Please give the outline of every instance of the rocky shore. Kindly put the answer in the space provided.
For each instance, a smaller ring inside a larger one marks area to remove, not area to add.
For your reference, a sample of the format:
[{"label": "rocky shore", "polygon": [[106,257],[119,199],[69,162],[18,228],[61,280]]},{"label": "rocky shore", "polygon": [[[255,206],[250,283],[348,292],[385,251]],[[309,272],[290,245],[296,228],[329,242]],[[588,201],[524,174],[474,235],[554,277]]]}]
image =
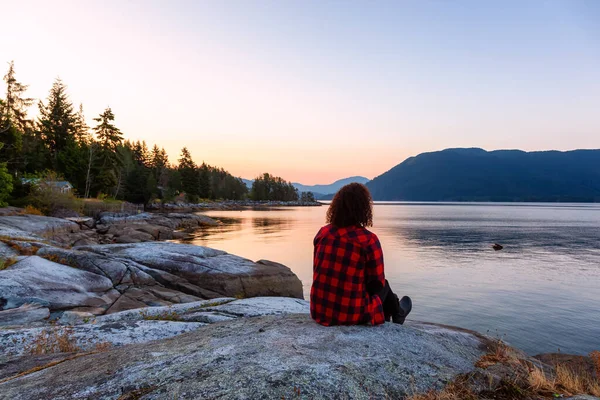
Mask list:
[{"label": "rocky shore", "polygon": [[323,203],[316,201],[312,202],[290,201],[263,201],[241,200],[226,200],[224,201],[213,201],[198,203],[185,203],[181,202],[161,204],[158,203],[149,205],[149,210],[165,212],[167,211],[174,212],[189,212],[215,210],[229,210],[233,211],[249,209],[265,209],[287,207],[309,207],[322,206]]},{"label": "rocky shore", "polygon": [[[413,400],[474,399],[537,399],[600,392],[600,384],[594,376],[600,368],[588,357],[557,355],[529,356],[499,341],[465,329],[412,321],[402,326],[388,323],[380,326],[324,327],[313,322],[308,315],[309,303],[303,299],[301,282],[289,268],[272,261],[254,261],[206,247],[160,241],[173,238],[183,229],[219,223],[207,217],[183,213],[102,214],[96,219],[63,219],[19,214],[19,210],[1,210],[0,215],[0,399],[285,399],[409,399]],[[564,380],[565,365],[569,367],[571,381]],[[571,398],[596,399],[588,396]]]},{"label": "rocky shore", "polygon": [[[530,390],[532,370],[554,375],[552,363],[540,357],[530,357],[513,348],[477,333],[457,328],[412,321],[403,326],[387,323],[380,326],[323,327],[313,322],[308,315],[309,303],[302,299],[267,297],[257,297],[247,299],[221,298],[167,306],[125,311],[101,316],[87,316],[78,312],[65,311],[55,324],[25,325],[0,328],[0,399],[216,399],[420,399],[418,394],[436,390],[444,391],[460,382],[468,387],[450,397],[425,397],[431,399],[539,399],[569,396]],[[598,399],[591,396],[576,396],[571,399]]]},{"label": "rocky shore", "polygon": [[[116,213],[108,212],[100,213],[97,218],[85,217],[59,218],[22,214],[15,208],[12,213],[5,212],[0,217],[0,238],[6,243],[14,245],[17,241],[25,242],[35,240],[39,242],[46,242],[65,247],[100,244],[125,243],[136,243],[163,240],[178,239],[186,236],[186,230],[191,230],[204,226],[215,226],[220,222],[206,216],[188,213],[151,213],[147,212],[136,214]],[[0,247],[0,256],[2,251]]]}]

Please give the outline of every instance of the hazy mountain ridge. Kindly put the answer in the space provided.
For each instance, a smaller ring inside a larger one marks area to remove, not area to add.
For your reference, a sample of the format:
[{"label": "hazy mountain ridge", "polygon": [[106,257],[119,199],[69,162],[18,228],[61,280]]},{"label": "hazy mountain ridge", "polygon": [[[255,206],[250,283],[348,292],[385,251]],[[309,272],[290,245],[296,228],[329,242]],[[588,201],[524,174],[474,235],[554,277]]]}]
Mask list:
[{"label": "hazy mountain ridge", "polygon": [[560,201],[587,202],[600,201],[600,150],[546,151],[527,152],[519,150],[507,150],[487,151],[477,148],[458,148],[420,154],[409,158],[366,184],[376,200],[433,201]]},{"label": "hazy mountain ridge", "polygon": [[317,194],[322,195],[326,195],[334,193],[338,191],[342,187],[347,184],[356,182],[365,184],[369,179],[365,177],[359,176],[350,177],[338,180],[330,184],[324,185],[304,185],[300,183],[292,183],[298,190],[300,192],[313,192],[317,197]]},{"label": "hazy mountain ridge", "polygon": [[[300,192],[312,192],[317,199],[331,195],[338,191],[342,187],[347,184],[355,182],[361,183],[365,183],[370,182],[368,178],[360,176],[353,176],[346,178],[340,179],[330,184],[306,185],[296,182],[291,184]],[[242,180],[250,189],[252,186],[253,180],[243,179]]]}]

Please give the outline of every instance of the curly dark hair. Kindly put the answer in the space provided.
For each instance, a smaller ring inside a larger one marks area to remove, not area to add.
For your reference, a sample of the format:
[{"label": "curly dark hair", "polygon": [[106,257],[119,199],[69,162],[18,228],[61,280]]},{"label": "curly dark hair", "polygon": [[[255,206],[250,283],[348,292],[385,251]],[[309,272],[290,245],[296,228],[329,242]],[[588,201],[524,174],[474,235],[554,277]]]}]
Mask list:
[{"label": "curly dark hair", "polygon": [[350,183],[339,190],[334,197],[330,205],[326,216],[327,222],[339,228],[351,226],[371,227],[373,222],[372,205],[373,203],[371,195],[368,189],[365,185],[357,183]]}]

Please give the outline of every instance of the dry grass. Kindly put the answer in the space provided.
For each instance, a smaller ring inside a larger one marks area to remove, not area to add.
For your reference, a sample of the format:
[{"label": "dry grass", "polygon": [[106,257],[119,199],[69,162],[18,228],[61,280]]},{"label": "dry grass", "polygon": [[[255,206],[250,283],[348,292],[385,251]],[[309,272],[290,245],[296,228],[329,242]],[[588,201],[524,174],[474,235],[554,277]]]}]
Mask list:
[{"label": "dry grass", "polygon": [[547,375],[541,370],[537,368],[533,368],[529,375],[529,384],[532,391],[541,395],[548,394],[561,394],[565,395],[588,394],[595,396],[600,396],[600,382],[594,377],[590,376],[586,373],[581,371],[576,371],[564,365],[556,365],[555,372],[552,376]]},{"label": "dry grass", "polygon": [[73,360],[73,359],[92,354],[95,352],[88,352],[86,353],[80,353],[60,360],[54,361],[44,365],[34,367],[26,371],[24,371],[16,375],[5,378],[0,380],[0,384],[28,375],[32,373],[40,371],[57,365],[67,361]]},{"label": "dry grass", "polygon": [[593,351],[589,355],[593,362],[595,367],[596,374],[596,378],[600,380],[600,351]]},{"label": "dry grass", "polygon": [[43,329],[39,335],[33,340],[31,344],[25,347],[26,352],[33,355],[60,353],[78,352],[80,349],[77,345],[76,341],[73,336],[73,328],[67,327]]},{"label": "dry grass", "polygon": [[155,386],[147,386],[149,387],[144,387],[130,391],[119,396],[117,400],[137,400],[141,398],[147,394],[149,394],[156,390],[159,387]]},{"label": "dry grass", "polygon": [[496,387],[477,394],[473,392],[473,388],[469,383],[474,375],[460,376],[440,391],[432,391],[407,397],[406,400],[450,400],[505,399],[515,400],[546,399],[584,394],[600,397],[600,351],[591,352],[590,357],[594,364],[595,372],[579,365],[565,362],[554,364],[550,370],[542,369],[528,360],[523,358],[501,340],[497,339],[488,345],[488,353],[483,355],[474,365],[479,368],[485,369],[497,364],[501,364],[500,369],[496,368],[491,374],[496,374],[504,369],[506,372]]},{"label": "dry grass", "polygon": [[35,255],[40,248],[39,247],[32,244],[29,244],[29,246],[24,246],[19,243],[15,242],[10,243],[10,247],[17,251],[19,254],[24,255]]},{"label": "dry grass", "polygon": [[4,270],[13,265],[18,261],[17,258],[13,257],[9,257],[0,261],[0,271],[3,270]]},{"label": "dry grass", "polygon": [[143,320],[154,320],[177,321],[181,321],[181,318],[179,314],[175,311],[165,311],[161,313],[154,315],[150,315],[149,311],[147,310],[143,310],[139,312]]},{"label": "dry grass", "polygon": [[69,260],[66,259],[54,254],[45,254],[41,256],[43,258],[56,263],[73,267],[73,266],[69,264]]},{"label": "dry grass", "polygon": [[492,365],[499,363],[508,363],[512,361],[516,361],[516,358],[512,354],[508,345],[505,344],[501,339],[497,339],[490,344],[488,353],[484,354],[475,364],[475,368],[476,367],[484,369]]},{"label": "dry grass", "polygon": [[440,391],[431,391],[421,394],[416,394],[406,397],[405,400],[477,400],[478,398],[476,394],[474,394],[464,379],[459,379],[450,383]]},{"label": "dry grass", "polygon": [[94,345],[94,352],[103,352],[108,351],[111,347],[112,349],[112,344],[109,342],[101,342]]},{"label": "dry grass", "polygon": [[21,213],[21,214],[30,215],[40,215],[40,216],[44,215],[41,210],[31,205],[27,205],[23,210]]}]

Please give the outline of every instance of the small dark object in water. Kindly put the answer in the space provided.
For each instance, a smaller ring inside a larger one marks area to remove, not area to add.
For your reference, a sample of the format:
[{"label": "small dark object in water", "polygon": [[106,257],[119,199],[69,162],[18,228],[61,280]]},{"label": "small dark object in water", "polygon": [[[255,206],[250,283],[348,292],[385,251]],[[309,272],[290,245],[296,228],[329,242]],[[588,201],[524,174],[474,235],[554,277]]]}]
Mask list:
[{"label": "small dark object in water", "polygon": [[503,246],[499,244],[496,243],[492,245],[492,247],[495,251],[502,250],[503,248]]}]

